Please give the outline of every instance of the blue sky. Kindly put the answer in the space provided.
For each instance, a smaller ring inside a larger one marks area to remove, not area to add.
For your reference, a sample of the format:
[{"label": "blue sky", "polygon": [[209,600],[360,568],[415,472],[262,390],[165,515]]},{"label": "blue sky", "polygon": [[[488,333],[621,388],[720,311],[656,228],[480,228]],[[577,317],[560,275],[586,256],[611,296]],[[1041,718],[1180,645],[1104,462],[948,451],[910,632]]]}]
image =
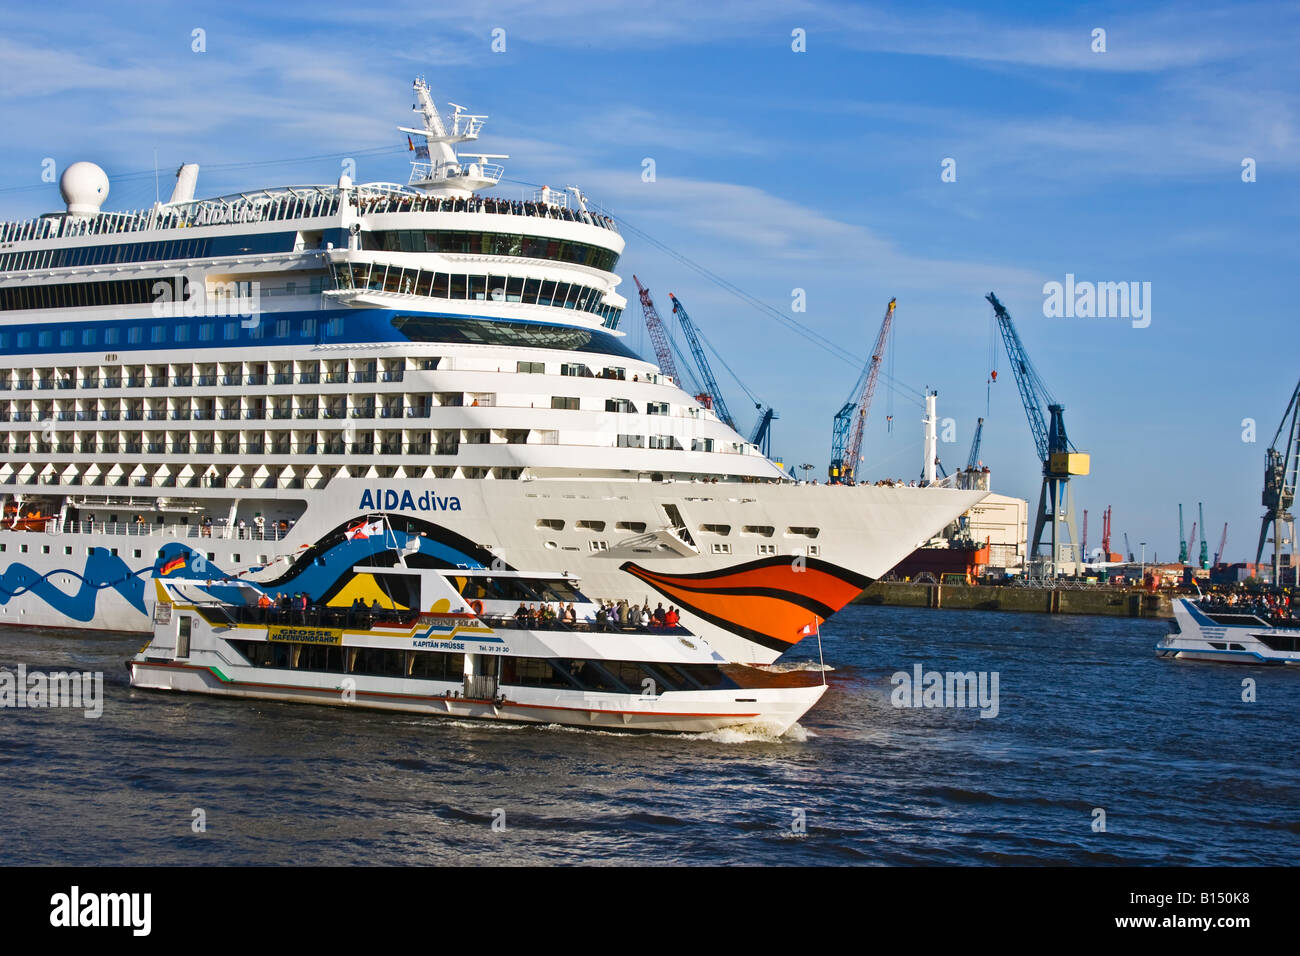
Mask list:
[{"label": "blue sky", "polygon": [[[1074,444],[1092,454],[1093,474],[1074,483],[1077,505],[1090,511],[1089,546],[1099,543],[1101,510],[1113,504],[1116,551],[1123,531],[1169,560],[1177,554],[1177,504],[1204,501],[1212,553],[1226,520],[1229,559],[1254,558],[1264,453],[1300,371],[1295,340],[1300,137],[1297,126],[1299,12],[1294,4],[856,4],[852,3],[498,3],[462,14],[430,12],[428,4],[64,4],[54,13],[10,10],[0,45],[0,103],[9,133],[0,142],[0,215],[14,219],[61,207],[55,185],[40,182],[42,159],[97,161],[115,182],[106,209],[151,204],[155,148],[165,183],[179,162],[200,162],[200,195],[286,183],[333,182],[345,155],[356,159],[358,180],[406,181],[407,159],[394,125],[409,121],[411,77],[425,73],[439,102],[454,101],[491,116],[480,148],[511,155],[501,193],[518,196],[528,183],[575,184],[650,237],[865,359],[889,297],[898,296],[893,389],[881,382],[867,434],[867,476],[915,477],[920,465],[919,389],[938,388],[940,416],[954,418],[956,442],[939,446],[946,465],[964,464],[976,417],[985,414],[991,327],[985,292],[995,291],[1013,314],[1030,356],[1061,403]],[[778,408],[774,450],[788,463],[813,462],[824,473],[832,418],[860,371],[630,232],[620,271],[633,304],[623,319],[632,344],[648,350],[630,275],[641,276],[666,311],[673,291],[756,396]],[[995,490],[1037,500],[1039,466],[1004,355],[999,355],[982,458],[993,468]],[[1151,282],[1151,326],[1136,330],[1126,318],[1045,318],[1043,284],[1070,273],[1080,280]],[[717,369],[744,431],[753,421],[742,391]],[[806,289],[807,312],[790,312],[793,289]],[[1242,182],[1243,158],[1256,160],[1257,182]],[[956,160],[956,182],[940,181],[943,159]],[[806,53],[791,50],[793,29],[806,30]],[[1257,421],[1257,442],[1242,441],[1245,418]],[[205,30],[206,52],[192,52],[192,30]],[[1106,30],[1106,52],[1092,51],[1094,29]],[[655,159],[655,182],[642,181],[644,158]],[[495,28],[505,30],[505,52],[491,50]]]}]

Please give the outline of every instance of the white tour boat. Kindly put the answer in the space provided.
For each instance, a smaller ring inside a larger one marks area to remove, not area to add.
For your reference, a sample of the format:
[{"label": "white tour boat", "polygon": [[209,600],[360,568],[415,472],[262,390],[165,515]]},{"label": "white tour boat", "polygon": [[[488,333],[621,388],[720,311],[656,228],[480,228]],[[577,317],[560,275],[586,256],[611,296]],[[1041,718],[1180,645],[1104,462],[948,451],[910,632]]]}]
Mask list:
[{"label": "white tour boat", "polygon": [[[401,565],[356,567],[353,582],[362,577],[389,599],[381,609],[365,610],[363,599],[352,606],[266,607],[270,592],[243,580],[154,580],[153,638],[128,664],[131,686],[238,697],[403,711],[434,716],[634,731],[701,732],[745,726],[780,736],[818,701],[826,689],[823,678],[809,672],[777,673],[730,663],[698,635],[681,626],[621,626],[598,619],[599,606],[583,595],[570,575],[509,570],[410,568]],[[532,621],[515,613],[526,604],[572,607],[576,623]]]},{"label": "white tour boat", "polygon": [[1156,655],[1167,658],[1257,664],[1300,664],[1300,622],[1280,619],[1264,608],[1220,605],[1203,607],[1201,602],[1187,598],[1176,598],[1173,603],[1175,630],[1166,635],[1156,647]]}]

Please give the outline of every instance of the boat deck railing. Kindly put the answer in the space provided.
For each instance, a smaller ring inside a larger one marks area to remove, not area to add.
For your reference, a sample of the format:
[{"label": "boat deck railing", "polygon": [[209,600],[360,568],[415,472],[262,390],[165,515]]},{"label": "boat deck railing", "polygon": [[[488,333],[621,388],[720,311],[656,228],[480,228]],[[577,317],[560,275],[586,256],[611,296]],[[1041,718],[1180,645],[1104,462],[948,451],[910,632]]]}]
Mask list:
[{"label": "boat deck railing", "polygon": [[[433,615],[409,610],[339,607],[310,604],[304,608],[275,605],[264,607],[214,601],[197,604],[197,608],[226,623],[262,626],[290,626],[362,630],[368,631],[378,628],[409,630],[426,621],[460,617],[470,620],[476,619],[471,615]],[[572,624],[558,621],[521,622],[512,616],[486,614],[477,619],[495,629],[581,632],[585,633],[690,635],[690,631],[681,625],[620,625],[616,623],[599,624],[593,621],[581,621]]]},{"label": "boat deck railing", "polygon": [[618,232],[614,218],[598,210],[570,209],[559,193],[549,202],[475,196],[460,198],[428,196],[398,184],[381,183],[356,186],[344,191],[335,186],[289,186],[131,211],[103,212],[87,216],[73,216],[58,212],[26,220],[0,223],[0,243],[6,243],[81,236],[102,236],[230,224],[245,224],[336,216],[345,200],[361,215],[400,213],[485,213],[578,222]]},{"label": "boat deck railing", "polygon": [[[68,533],[103,534],[136,537],[163,537],[171,539],[214,539],[248,541],[278,541],[287,537],[293,528],[282,529],[269,523],[265,529],[260,531],[254,526],[244,527],[215,524],[211,526],[171,524],[161,525],[148,523],[118,522],[65,521],[61,524],[55,516],[44,520],[44,532],[53,535]],[[0,531],[32,533],[31,527],[14,527],[12,517],[6,517],[0,527]],[[17,518],[17,525],[29,524],[40,519]]]}]

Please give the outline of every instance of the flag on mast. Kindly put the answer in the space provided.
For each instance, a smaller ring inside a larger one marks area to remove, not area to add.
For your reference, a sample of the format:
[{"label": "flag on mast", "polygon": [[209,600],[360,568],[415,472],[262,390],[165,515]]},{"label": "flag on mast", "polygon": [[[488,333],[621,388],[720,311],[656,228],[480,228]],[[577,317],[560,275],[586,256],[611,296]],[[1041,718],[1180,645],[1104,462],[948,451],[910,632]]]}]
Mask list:
[{"label": "flag on mast", "polygon": [[367,521],[363,519],[345,531],[345,537],[349,540],[361,540],[376,535],[383,535],[385,530],[382,519]]}]

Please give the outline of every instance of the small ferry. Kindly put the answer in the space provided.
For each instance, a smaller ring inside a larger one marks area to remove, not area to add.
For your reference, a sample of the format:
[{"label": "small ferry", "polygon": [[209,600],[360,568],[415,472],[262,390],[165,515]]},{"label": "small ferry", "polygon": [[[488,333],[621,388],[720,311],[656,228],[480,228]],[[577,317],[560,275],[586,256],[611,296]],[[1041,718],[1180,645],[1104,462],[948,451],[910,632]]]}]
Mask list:
[{"label": "small ferry", "polygon": [[[807,672],[777,673],[726,661],[706,640],[681,625],[625,626],[580,592],[577,579],[566,574],[487,569],[357,566],[353,582],[364,579],[368,587],[346,607],[283,603],[265,588],[244,580],[156,579],[152,638],[127,665],[133,687],[410,712],[434,716],[629,731],[696,733],[750,725],[779,737],[822,697],[825,680]],[[527,614],[530,606],[560,607],[550,620]],[[364,593],[383,595],[368,603]]]},{"label": "small ferry", "polygon": [[1278,615],[1275,609],[1249,604],[1228,605],[1222,602],[1178,598],[1173,601],[1174,630],[1165,636],[1156,647],[1157,656],[1166,658],[1256,664],[1300,664],[1300,621]]}]

